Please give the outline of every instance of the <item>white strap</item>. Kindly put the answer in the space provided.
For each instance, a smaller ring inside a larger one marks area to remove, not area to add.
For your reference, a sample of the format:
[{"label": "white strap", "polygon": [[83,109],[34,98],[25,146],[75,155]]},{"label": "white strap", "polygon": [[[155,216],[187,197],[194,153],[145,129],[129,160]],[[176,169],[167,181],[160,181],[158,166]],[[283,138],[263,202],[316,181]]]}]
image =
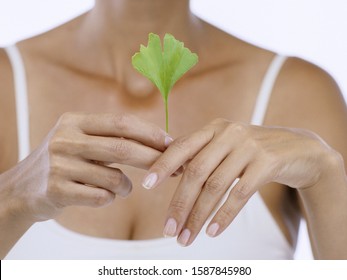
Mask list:
[{"label": "white strap", "polygon": [[271,63],[263,80],[257,99],[251,122],[254,125],[262,125],[264,121],[272,91],[278,75],[283,65],[287,58],[286,56],[276,55],[273,59]]},{"label": "white strap", "polygon": [[27,156],[29,155],[30,151],[29,124],[29,115],[28,104],[27,89],[26,76],[25,71],[24,64],[19,51],[15,44],[11,46],[7,47],[6,46],[5,51],[6,51],[12,66],[14,81],[15,94],[16,106],[17,128],[18,146],[18,157],[19,161],[23,160]]}]

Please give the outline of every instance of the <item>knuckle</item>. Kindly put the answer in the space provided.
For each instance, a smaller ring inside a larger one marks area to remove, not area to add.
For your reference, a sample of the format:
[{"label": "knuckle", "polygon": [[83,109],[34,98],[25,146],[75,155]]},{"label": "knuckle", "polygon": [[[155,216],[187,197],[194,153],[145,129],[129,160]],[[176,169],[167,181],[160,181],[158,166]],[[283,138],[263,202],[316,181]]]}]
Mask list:
[{"label": "knuckle", "polygon": [[78,114],[73,112],[66,112],[62,114],[59,119],[58,123],[61,125],[69,125],[74,121]]},{"label": "knuckle", "polygon": [[226,128],[226,132],[227,131],[233,134],[241,135],[245,135],[247,132],[247,125],[244,124],[239,122],[232,122],[234,123],[229,123]]},{"label": "knuckle", "polygon": [[343,170],[344,166],[344,159],[342,155],[338,152],[337,151],[330,148],[326,150],[326,154],[327,154],[326,158],[326,162],[327,162],[329,166],[333,167],[333,169],[338,170],[336,169],[342,168]]},{"label": "knuckle", "polygon": [[131,123],[131,115],[127,114],[120,114],[115,116],[114,115],[114,120],[113,120],[115,128],[116,128],[121,131],[127,129]]},{"label": "knuckle", "polygon": [[159,170],[164,173],[167,173],[171,171],[172,169],[170,164],[167,160],[163,159],[162,159],[158,161],[155,166],[155,169]]},{"label": "knuckle", "polygon": [[54,180],[59,177],[61,177],[64,173],[64,165],[62,164],[61,163],[59,159],[55,159],[57,158],[54,156],[50,158],[49,172],[48,173],[50,179]]},{"label": "knuckle", "polygon": [[189,178],[199,178],[203,176],[206,172],[205,168],[204,168],[203,164],[201,164],[197,162],[193,162],[189,163],[185,171],[185,173],[188,177]]},{"label": "knuckle", "polygon": [[222,223],[223,224],[227,224],[232,218],[236,216],[238,212],[236,208],[234,207],[229,203],[226,203],[219,209],[218,214],[218,218]]},{"label": "knuckle", "polygon": [[107,188],[108,186],[111,190],[114,187],[119,187],[121,185],[122,181],[122,174],[119,173],[121,172],[115,171],[111,171],[113,172],[109,172],[107,176],[105,177]]},{"label": "knuckle", "polygon": [[111,147],[111,150],[112,152],[119,161],[125,161],[129,159],[131,150],[129,145],[126,140],[116,140],[118,141],[114,141]]},{"label": "knuckle", "polygon": [[96,207],[101,207],[107,205],[113,199],[114,195],[113,195],[109,192],[106,190],[101,189],[96,192],[92,199],[92,205]]},{"label": "knuckle", "polygon": [[205,186],[205,188],[204,186],[205,191],[212,195],[216,195],[221,193],[221,191],[225,188],[226,184],[226,182],[223,177],[224,176],[216,175],[211,177],[206,181]]},{"label": "knuckle", "polygon": [[73,113],[69,112],[66,112],[62,114],[59,119],[61,121],[59,122],[64,122],[68,121],[73,117]]},{"label": "knuckle", "polygon": [[310,150],[312,150],[312,152],[320,156],[328,156],[328,159],[334,159],[334,154],[330,152],[334,151],[333,150],[332,148],[328,146],[328,144],[323,141],[319,136],[314,136],[316,135],[312,132],[305,132],[308,133],[312,133],[308,135],[310,136],[306,136],[307,147],[310,147]]},{"label": "knuckle", "polygon": [[50,138],[50,139],[48,143],[48,148],[49,154],[54,154],[62,152],[65,148],[68,143],[66,142],[68,142],[66,138],[62,132],[58,131]]},{"label": "knuckle", "polygon": [[214,119],[211,123],[213,125],[217,125],[222,124],[230,122],[229,121],[223,118],[218,118]]},{"label": "knuckle", "polygon": [[189,138],[185,136],[183,137],[177,138],[171,145],[170,147],[172,147],[178,150],[184,150],[188,148],[189,146],[189,142],[188,140]]},{"label": "knuckle", "polygon": [[257,153],[265,150],[264,149],[264,148],[259,141],[258,141],[254,138],[250,137],[245,141],[245,145],[246,145],[248,150],[254,152],[252,153]]},{"label": "knuckle", "polygon": [[70,141],[68,141],[69,152],[71,155],[80,156],[84,156],[84,154],[86,151],[90,151],[92,149],[91,145],[88,144],[88,140],[86,136],[82,135],[77,135],[77,134],[73,136],[74,140]]},{"label": "knuckle", "polygon": [[243,144],[245,144],[248,137],[248,129],[247,125],[242,123],[236,122],[225,122],[221,128],[220,132],[218,133],[220,134],[222,138],[228,139],[232,138]]},{"label": "knuckle", "polygon": [[175,213],[181,213],[185,211],[186,209],[186,203],[182,200],[173,200],[170,205],[171,211]]},{"label": "knuckle", "polygon": [[164,138],[165,136],[163,132],[159,129],[153,129],[151,138],[152,138],[153,143],[164,143]]},{"label": "knuckle", "polygon": [[320,140],[316,138],[308,138],[308,147],[312,147],[310,148],[317,153],[321,152],[319,151],[323,152],[327,151],[327,147],[325,143],[324,143]]},{"label": "knuckle", "polygon": [[243,183],[240,181],[237,186],[232,190],[234,190],[233,193],[236,198],[241,201],[246,200],[250,197],[251,193],[251,188],[249,184],[245,183]]},{"label": "knuckle", "polygon": [[79,155],[84,151],[88,149],[88,146],[86,141],[79,135],[75,133],[69,134],[64,131],[62,129],[58,130],[57,130],[49,140],[48,145],[48,151],[49,155],[60,154],[66,154],[78,156]]},{"label": "knuckle", "polygon": [[201,212],[193,209],[190,214],[189,217],[188,222],[190,226],[191,227],[198,226],[202,224],[204,220],[204,218]]}]

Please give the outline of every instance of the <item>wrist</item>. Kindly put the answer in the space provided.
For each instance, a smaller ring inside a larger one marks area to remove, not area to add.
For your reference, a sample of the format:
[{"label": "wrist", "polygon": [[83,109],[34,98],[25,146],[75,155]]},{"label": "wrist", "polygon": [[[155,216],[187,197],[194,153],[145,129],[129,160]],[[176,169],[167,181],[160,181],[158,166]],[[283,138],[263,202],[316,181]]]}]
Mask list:
[{"label": "wrist", "polygon": [[346,175],[342,158],[337,152],[333,151],[330,157],[326,158],[326,164],[325,168],[316,184],[306,188],[297,190],[303,204],[303,208],[311,234],[311,245],[313,246],[316,258],[327,259],[345,258],[346,254],[345,247],[341,245],[346,243],[347,229],[346,225],[347,213],[347,182]]},{"label": "wrist", "polygon": [[321,159],[321,169],[316,183],[304,188],[298,189],[299,194],[304,198],[308,196],[312,198],[316,196],[320,197],[327,196],[327,197],[336,195],[340,192],[338,190],[346,186],[346,176],[344,162],[342,156],[336,151],[332,149],[327,150],[329,151],[325,151],[324,156],[320,157]]},{"label": "wrist", "polygon": [[0,175],[0,217],[2,221],[6,221],[6,223],[18,223],[30,225],[35,222],[34,217],[31,217],[30,212],[27,206],[27,200],[25,197],[24,192],[17,187],[18,185],[15,174],[13,169]]},{"label": "wrist", "polygon": [[0,177],[0,245],[0,258],[3,259],[8,253],[11,249],[26,231],[33,225],[34,221],[30,217],[25,209],[21,205],[20,199],[14,196],[14,190],[10,187],[13,187],[9,180],[6,180],[5,178],[7,174],[1,174]]}]

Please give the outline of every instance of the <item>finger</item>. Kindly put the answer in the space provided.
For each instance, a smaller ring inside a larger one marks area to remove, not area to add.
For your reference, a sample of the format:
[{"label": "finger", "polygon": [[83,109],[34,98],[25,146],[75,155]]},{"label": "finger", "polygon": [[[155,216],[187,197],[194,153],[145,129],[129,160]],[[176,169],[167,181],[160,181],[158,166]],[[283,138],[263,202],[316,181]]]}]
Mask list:
[{"label": "finger", "polygon": [[206,145],[210,142],[213,137],[214,133],[212,129],[203,129],[196,132],[189,136],[179,138],[174,141],[158,159],[157,159],[149,170],[147,175],[144,179],[142,184],[145,188],[150,189],[156,186],[161,182],[172,174],[177,170],[202,149]]},{"label": "finger", "polygon": [[71,180],[84,184],[90,185],[101,188],[105,189],[119,196],[124,197],[128,196],[132,189],[132,184],[128,177],[122,173],[122,171],[118,169],[91,163],[87,162],[81,162],[77,165],[71,166]]},{"label": "finger", "polygon": [[160,151],[164,151],[168,145],[172,142],[172,138],[167,133],[157,126],[151,123],[132,115],[124,114],[117,115],[111,114],[80,114],[78,125],[83,132],[90,135],[103,136],[110,136],[128,138],[137,141]]},{"label": "finger", "polygon": [[252,156],[241,150],[238,150],[229,155],[217,168],[209,177],[206,181],[187,218],[186,218],[182,232],[178,237],[178,241],[181,245],[186,246],[190,245],[194,240],[211,214],[221,203],[225,194],[237,177],[239,177]]},{"label": "finger", "polygon": [[118,163],[135,167],[144,169],[148,169],[155,161],[162,154],[158,150],[130,140],[118,138],[111,137],[91,136],[84,136],[83,145],[76,148],[83,158],[96,161],[112,163]]},{"label": "finger", "polygon": [[85,206],[98,208],[99,207],[103,207],[109,205],[115,198],[115,194],[105,189],[94,187],[87,186],[76,182],[69,181],[67,182],[63,182],[58,185],[56,185],[54,189],[50,191],[50,197],[58,206],[63,208],[69,206]]},{"label": "finger", "polygon": [[[187,165],[185,169],[181,180],[177,188],[168,210],[168,220],[175,220],[178,230],[183,226],[195,202],[201,191],[202,187],[209,176],[224,159],[228,154],[230,149],[223,139],[214,139],[199,152]],[[174,236],[177,232],[170,232],[165,226],[164,235],[169,236]]]},{"label": "finger", "polygon": [[248,201],[251,197],[259,188],[267,183],[264,179],[265,178],[262,173],[263,171],[259,163],[255,163],[247,167],[244,173],[240,179],[235,186],[230,192],[227,199],[217,212],[209,224],[207,228],[207,234],[212,237],[216,236],[223,232],[230,224]]}]

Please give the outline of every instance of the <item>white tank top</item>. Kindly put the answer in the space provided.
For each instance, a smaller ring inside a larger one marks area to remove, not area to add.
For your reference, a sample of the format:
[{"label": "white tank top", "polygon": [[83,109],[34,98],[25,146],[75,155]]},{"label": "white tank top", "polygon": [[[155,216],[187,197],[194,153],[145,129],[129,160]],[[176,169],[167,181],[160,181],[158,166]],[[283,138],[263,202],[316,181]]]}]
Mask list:
[{"label": "white tank top", "polygon": [[[145,240],[118,240],[93,237],[74,232],[62,226],[53,220],[36,223],[26,232],[9,253],[5,259],[137,259],[292,259],[295,251],[286,239],[264,203],[259,193],[255,193],[229,227],[219,237],[211,238],[205,234],[205,227],[201,232],[194,243],[188,247],[182,247],[178,245],[175,238],[161,238]],[[15,86],[18,138],[19,161],[23,159],[30,153],[29,130],[29,116],[25,68],[18,49],[15,45],[6,48],[13,69]],[[279,72],[286,58],[277,54],[272,61],[262,82],[252,117],[251,123],[255,125],[261,125],[264,119],[272,90]]]}]

